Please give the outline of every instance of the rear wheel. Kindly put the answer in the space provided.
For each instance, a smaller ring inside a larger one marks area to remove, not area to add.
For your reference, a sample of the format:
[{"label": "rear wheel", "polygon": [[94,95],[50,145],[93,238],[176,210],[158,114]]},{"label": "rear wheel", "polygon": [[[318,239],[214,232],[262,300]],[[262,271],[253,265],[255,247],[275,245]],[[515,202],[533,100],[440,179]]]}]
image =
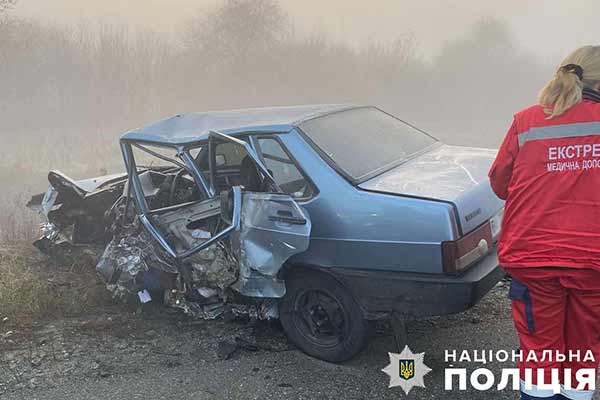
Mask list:
[{"label": "rear wheel", "polygon": [[366,344],[369,334],[369,323],[365,319],[359,306],[347,289],[331,276],[326,274],[308,270],[300,270],[286,277],[286,295],[280,301],[280,319],[283,327],[288,337],[295,345],[308,354],[317,358],[331,362],[341,362],[349,359],[356,355]]}]

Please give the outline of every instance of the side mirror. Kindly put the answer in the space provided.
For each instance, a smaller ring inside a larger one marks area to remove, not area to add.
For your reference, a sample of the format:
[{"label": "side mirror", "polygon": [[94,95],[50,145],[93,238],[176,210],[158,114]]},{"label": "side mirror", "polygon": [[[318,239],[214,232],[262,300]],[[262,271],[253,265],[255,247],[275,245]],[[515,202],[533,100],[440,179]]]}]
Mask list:
[{"label": "side mirror", "polygon": [[224,154],[216,154],[215,158],[216,166],[219,167],[224,166],[227,162],[226,163],[226,158]]}]

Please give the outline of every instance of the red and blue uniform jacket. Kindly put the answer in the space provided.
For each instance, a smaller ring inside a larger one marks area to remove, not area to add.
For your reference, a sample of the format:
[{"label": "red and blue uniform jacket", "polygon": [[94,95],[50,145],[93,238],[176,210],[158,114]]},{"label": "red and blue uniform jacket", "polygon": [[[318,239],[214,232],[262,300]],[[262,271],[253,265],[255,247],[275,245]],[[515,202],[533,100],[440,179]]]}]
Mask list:
[{"label": "red and blue uniform jacket", "polygon": [[567,267],[600,269],[600,103],[585,100],[557,117],[549,119],[540,105],[533,106],[516,114],[489,173],[492,188],[499,197],[506,200],[504,216],[498,247],[499,264],[505,267]]}]

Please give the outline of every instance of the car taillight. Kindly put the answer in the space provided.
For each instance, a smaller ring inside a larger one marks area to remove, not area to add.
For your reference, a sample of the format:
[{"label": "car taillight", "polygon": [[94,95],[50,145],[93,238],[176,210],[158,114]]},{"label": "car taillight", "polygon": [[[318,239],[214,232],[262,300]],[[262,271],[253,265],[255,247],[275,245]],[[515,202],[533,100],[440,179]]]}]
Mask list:
[{"label": "car taillight", "polygon": [[442,256],[444,272],[450,274],[454,274],[462,272],[482,257],[488,254],[493,245],[493,241],[492,230],[489,222],[488,222],[456,241],[442,242]]}]

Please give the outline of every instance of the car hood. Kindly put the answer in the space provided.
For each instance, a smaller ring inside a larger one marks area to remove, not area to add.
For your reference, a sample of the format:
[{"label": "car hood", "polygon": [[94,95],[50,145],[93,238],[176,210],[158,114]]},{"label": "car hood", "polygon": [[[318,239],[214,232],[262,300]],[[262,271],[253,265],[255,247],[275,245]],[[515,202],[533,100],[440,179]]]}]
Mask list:
[{"label": "car hood", "polygon": [[[79,180],[74,180],[70,178],[58,171],[51,171],[50,173],[58,174],[64,177],[63,183],[68,187],[75,187],[79,192],[86,193],[90,193],[109,185],[118,181],[122,181],[127,177],[127,173],[119,173]],[[47,192],[33,195],[26,205],[29,208],[35,211],[42,212],[45,214],[52,208],[59,192],[64,189],[57,189],[50,185]]]},{"label": "car hood", "polygon": [[127,172],[121,172],[123,173],[118,173],[80,180],[76,180],[75,183],[81,188],[88,192],[91,192],[100,188],[104,185],[112,182],[121,180],[127,177]]},{"label": "car hood", "polygon": [[379,192],[402,195],[449,202],[455,206],[459,223],[459,228],[463,233],[467,233],[486,221],[503,207],[503,202],[492,191],[487,174],[496,155],[496,150],[445,145],[441,145],[433,149],[359,185],[361,189]]}]

